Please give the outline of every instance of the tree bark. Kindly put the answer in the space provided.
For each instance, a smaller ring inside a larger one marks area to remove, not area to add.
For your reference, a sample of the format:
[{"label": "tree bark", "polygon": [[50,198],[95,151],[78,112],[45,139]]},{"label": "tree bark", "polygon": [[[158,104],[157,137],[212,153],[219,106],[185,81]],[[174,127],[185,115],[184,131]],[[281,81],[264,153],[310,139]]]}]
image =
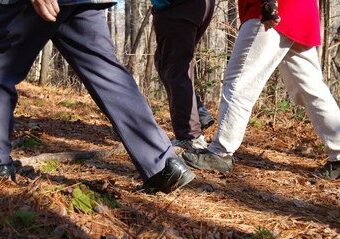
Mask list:
[{"label": "tree bark", "polygon": [[152,25],[151,27],[147,44],[147,54],[145,70],[144,78],[142,82],[142,91],[144,94],[145,95],[149,95],[150,92],[149,91],[151,80],[152,75],[154,51],[152,50],[153,48],[153,43],[155,39],[155,35],[154,30]]},{"label": "tree bark", "polygon": [[40,73],[39,80],[39,84],[40,86],[45,85],[48,83],[49,73],[50,67],[49,67],[52,54],[53,45],[51,41],[48,41],[48,42],[45,46],[42,51],[42,56]]},{"label": "tree bark", "polygon": [[113,36],[113,9],[111,8],[109,8],[107,14],[107,23],[109,28],[111,39]]},{"label": "tree bark", "polygon": [[133,43],[131,49],[128,65],[128,69],[132,71],[133,73],[133,69],[136,61],[136,55],[137,49],[142,37],[143,32],[149,21],[151,14],[151,8],[149,8],[140,26]]},{"label": "tree bark", "polygon": [[130,52],[130,40],[131,36],[130,33],[131,17],[131,13],[130,15],[131,9],[131,0],[125,0],[125,28],[124,45],[124,61],[125,63],[128,62],[128,54],[126,54]]},{"label": "tree bark", "polygon": [[330,1],[328,0],[322,0],[321,2],[322,6],[323,22],[324,20],[323,28],[324,26],[323,33],[323,45],[321,61],[322,65],[323,73],[327,80],[328,77],[328,67],[329,63],[328,59],[329,53],[328,49],[329,45],[329,37],[330,17]]},{"label": "tree bark", "polygon": [[[114,32],[114,39],[115,49],[118,49],[117,48],[118,44],[118,29],[117,18],[118,20],[117,15],[117,5],[115,5],[113,9],[114,19],[114,24],[113,28]],[[119,52],[116,50],[116,54]]]},{"label": "tree bark", "polygon": [[138,23],[138,17],[139,19],[138,10],[138,1],[136,0],[131,0],[131,10],[130,14],[131,18],[129,29],[130,29],[130,50],[128,60],[127,67],[133,75],[134,71],[134,68],[136,64],[136,49],[137,48],[133,49],[135,44],[138,32],[138,27],[137,29]]}]

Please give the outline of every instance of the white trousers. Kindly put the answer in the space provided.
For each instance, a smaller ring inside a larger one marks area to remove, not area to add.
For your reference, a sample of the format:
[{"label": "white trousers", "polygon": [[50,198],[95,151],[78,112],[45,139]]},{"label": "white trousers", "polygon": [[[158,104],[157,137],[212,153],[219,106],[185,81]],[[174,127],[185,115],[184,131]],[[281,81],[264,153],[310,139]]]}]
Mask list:
[{"label": "white trousers", "polygon": [[293,101],[297,104],[304,106],[306,111],[318,134],[324,142],[330,161],[340,160],[340,110],[323,79],[316,49],[315,47],[301,52],[297,52],[292,48],[293,42],[273,29],[266,31],[260,21],[255,18],[244,23],[241,28],[230,59],[225,76],[218,120],[218,130],[214,136],[213,140],[208,149],[212,152],[222,156],[233,154],[239,147],[243,139],[247,124],[251,115],[252,109],[265,85],[273,72],[278,67],[288,92]]}]

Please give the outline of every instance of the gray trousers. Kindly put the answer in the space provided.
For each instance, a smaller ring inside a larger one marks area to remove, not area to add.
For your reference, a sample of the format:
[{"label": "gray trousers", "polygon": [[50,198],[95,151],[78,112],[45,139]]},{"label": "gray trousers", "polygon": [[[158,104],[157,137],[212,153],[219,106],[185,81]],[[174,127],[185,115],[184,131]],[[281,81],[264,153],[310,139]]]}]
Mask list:
[{"label": "gray trousers", "polygon": [[16,84],[20,83],[27,75],[36,57],[36,56],[50,38],[61,53],[76,72],[86,87],[93,99],[108,118],[119,135],[136,167],[144,180],[164,169],[166,158],[175,157],[174,151],[168,138],[155,121],[150,109],[129,72],[119,63],[114,54],[114,49],[103,11],[96,5],[79,5],[62,7],[56,23],[45,22],[35,13],[30,3],[18,3],[11,5],[0,5],[0,164],[6,164],[11,162],[11,148],[10,135],[13,129],[13,114],[17,101]]}]

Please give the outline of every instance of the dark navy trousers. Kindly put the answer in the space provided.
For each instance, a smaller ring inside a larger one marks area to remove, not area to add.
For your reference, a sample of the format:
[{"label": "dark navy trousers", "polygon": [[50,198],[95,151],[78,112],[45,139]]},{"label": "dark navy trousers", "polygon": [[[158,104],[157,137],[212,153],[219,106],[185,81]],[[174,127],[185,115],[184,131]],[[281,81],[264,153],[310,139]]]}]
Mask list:
[{"label": "dark navy trousers", "polygon": [[168,138],[155,121],[151,111],[130,73],[119,63],[116,57],[103,11],[95,5],[79,5],[63,7],[55,23],[45,22],[35,13],[30,3],[19,3],[11,5],[0,5],[0,164],[6,164],[11,162],[11,148],[10,135],[13,129],[13,114],[17,101],[16,85],[25,79],[36,57],[50,38],[61,53],[76,72],[86,87],[93,99],[108,118],[119,135],[136,167],[145,180],[163,169],[167,158],[176,156]]},{"label": "dark navy trousers", "polygon": [[168,96],[171,119],[174,132],[177,139],[194,139],[202,134],[200,121],[199,120],[198,108],[204,106],[199,98],[195,96],[194,85],[194,65],[192,62],[196,46],[206,30],[212,18],[215,5],[215,0],[187,0],[171,6],[163,10],[159,10],[153,9],[153,23],[156,35],[157,47],[155,54],[155,66],[164,85]]}]

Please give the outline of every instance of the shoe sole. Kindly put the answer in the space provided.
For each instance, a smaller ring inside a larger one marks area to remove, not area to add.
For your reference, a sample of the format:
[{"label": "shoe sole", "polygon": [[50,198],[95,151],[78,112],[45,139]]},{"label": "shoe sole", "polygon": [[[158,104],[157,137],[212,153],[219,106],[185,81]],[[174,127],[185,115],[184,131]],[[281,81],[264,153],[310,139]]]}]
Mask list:
[{"label": "shoe sole", "polygon": [[169,193],[176,190],[181,188],[183,187],[192,181],[196,176],[191,170],[186,170],[188,171],[184,172],[178,180],[176,184],[174,185],[168,190],[163,191],[163,192],[168,194]]}]

